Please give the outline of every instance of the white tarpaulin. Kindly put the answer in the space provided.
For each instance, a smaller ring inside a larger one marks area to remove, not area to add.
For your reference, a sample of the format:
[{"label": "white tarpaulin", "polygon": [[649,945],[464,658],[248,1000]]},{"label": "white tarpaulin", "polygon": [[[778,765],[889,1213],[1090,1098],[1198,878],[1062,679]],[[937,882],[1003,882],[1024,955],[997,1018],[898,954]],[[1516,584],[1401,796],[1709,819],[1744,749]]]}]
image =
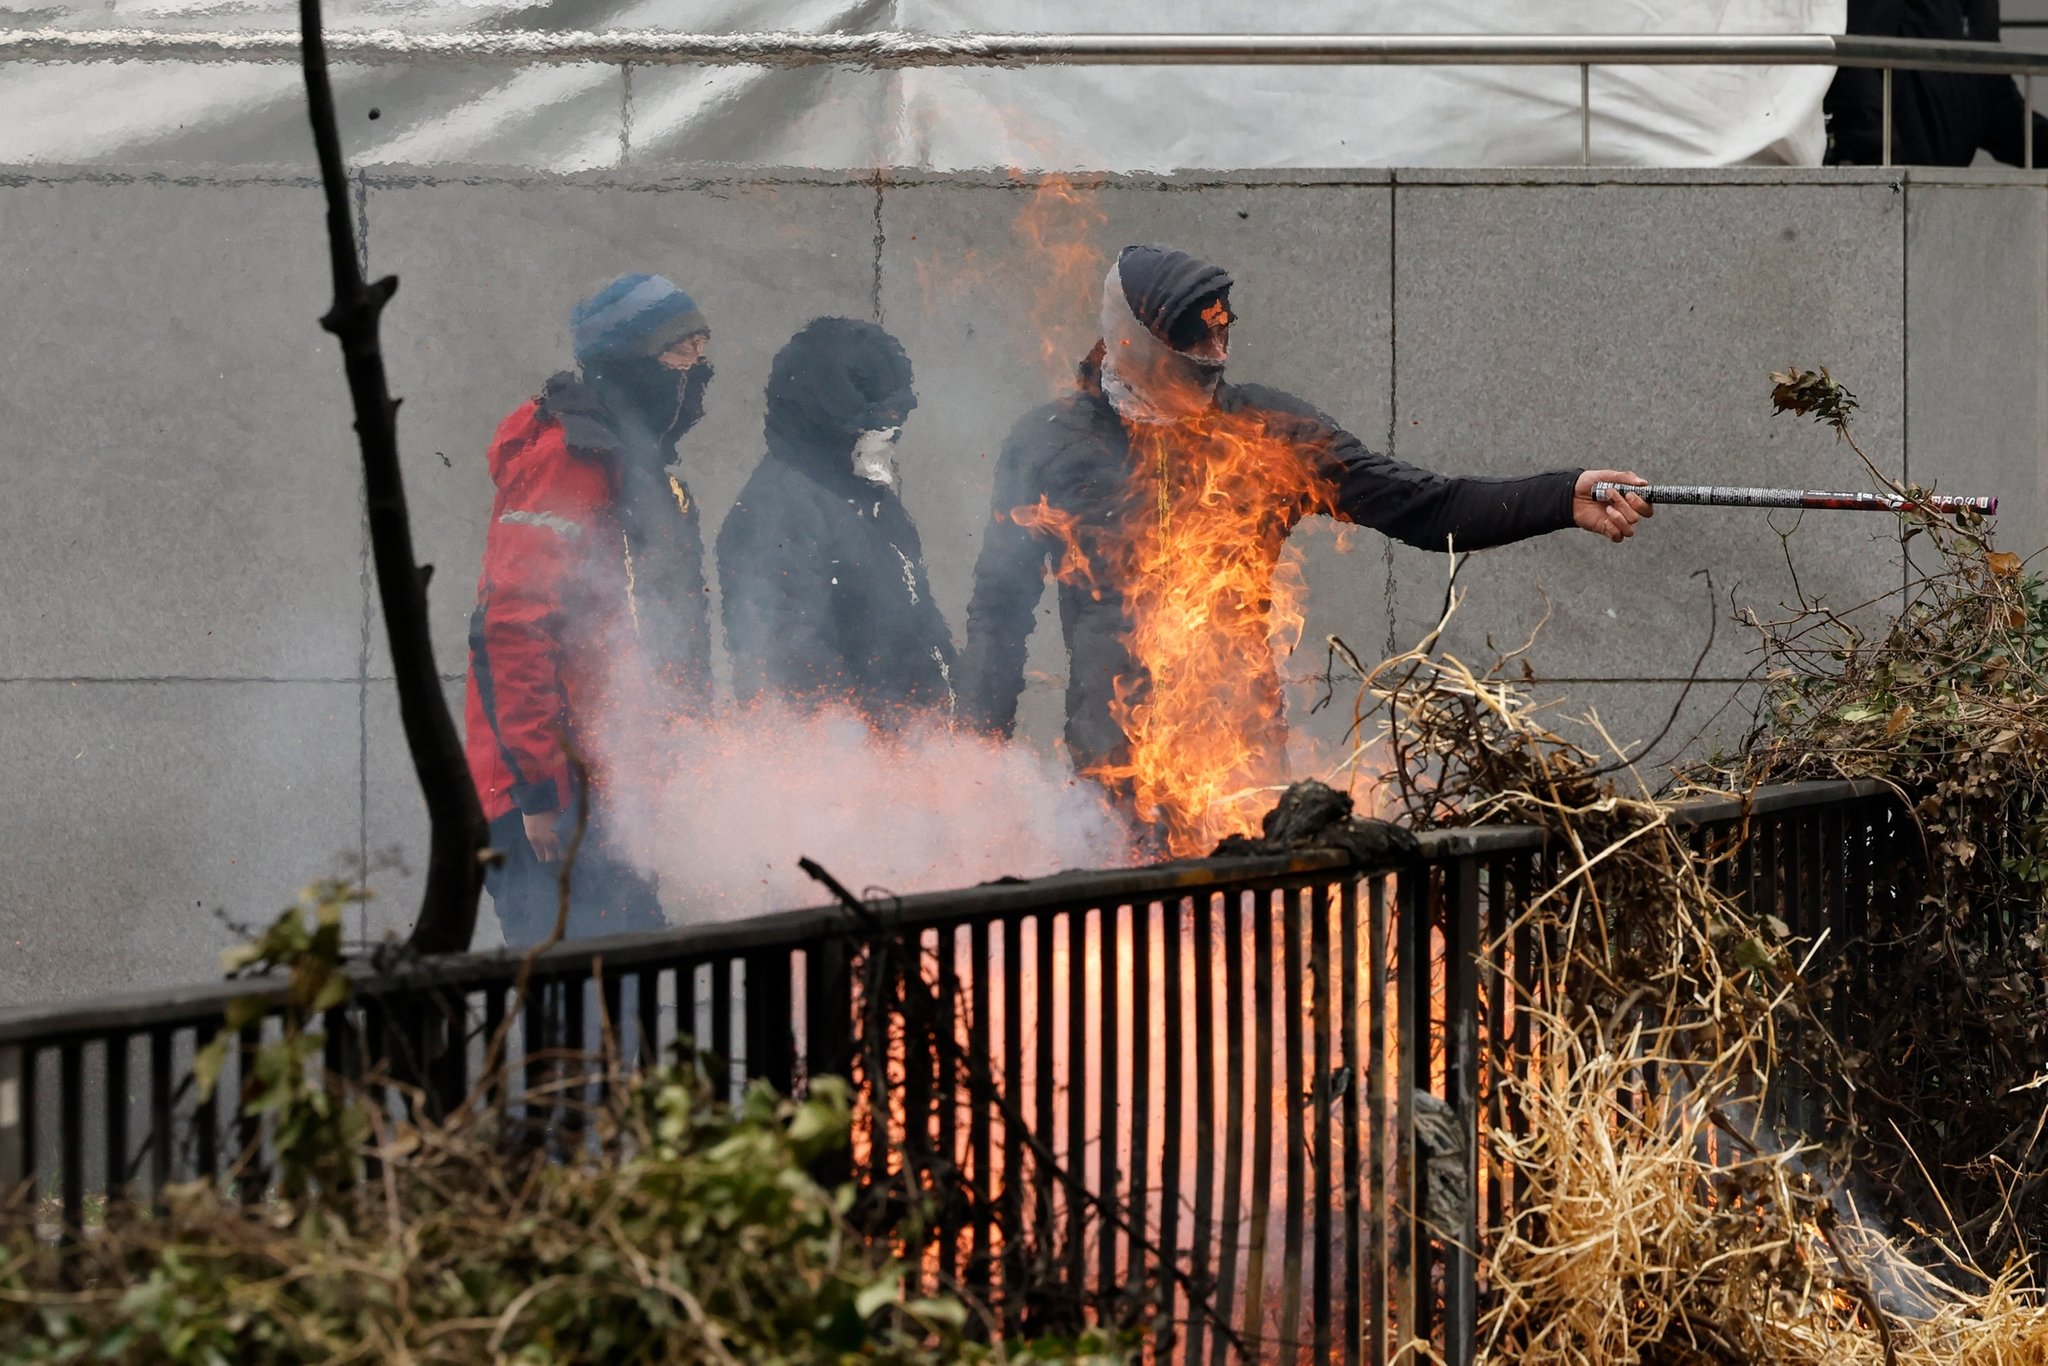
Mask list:
[{"label": "white tarpaulin", "polygon": [[[1295,167],[1572,165],[1580,161],[1579,74],[1575,67],[1202,66],[866,71],[824,67],[612,67],[591,63],[518,68],[431,64],[344,68],[337,73],[351,158],[375,163],[511,165],[551,172],[716,162],[779,167],[1150,171]],[[445,32],[469,29],[874,32],[1000,32],[1718,34],[1841,33],[1847,0],[1265,0],[1189,0],[1145,10],[1072,0],[734,0],[513,4],[497,0],[430,0],[411,4],[330,4],[330,27]],[[162,61],[87,65],[0,63],[0,162],[303,163],[308,149],[294,69]],[[1591,78],[1591,151],[1595,165],[1818,164],[1823,146],[1821,106],[1831,67],[1594,67]],[[297,6],[277,0],[115,0],[109,5],[33,11],[36,27],[230,31],[294,29]]]}]

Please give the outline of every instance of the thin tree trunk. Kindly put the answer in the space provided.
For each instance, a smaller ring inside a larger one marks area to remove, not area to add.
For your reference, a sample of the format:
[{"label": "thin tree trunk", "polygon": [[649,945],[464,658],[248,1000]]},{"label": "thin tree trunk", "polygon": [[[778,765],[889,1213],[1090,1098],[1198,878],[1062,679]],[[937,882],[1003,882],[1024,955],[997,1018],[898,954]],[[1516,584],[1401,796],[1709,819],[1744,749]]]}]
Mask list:
[{"label": "thin tree trunk", "polygon": [[365,284],[358,261],[334,104],[327,71],[319,0],[301,0],[303,72],[324,190],[335,297],[320,325],[340,340],[363,458],[369,532],[405,734],[430,817],[431,841],[424,896],[408,945],[423,954],[466,950],[474,930],[489,833],[433,657],[425,593],[433,567],[416,564],[394,427],[398,403],[389,394],[378,334],[380,314],[398,286],[396,276]]}]

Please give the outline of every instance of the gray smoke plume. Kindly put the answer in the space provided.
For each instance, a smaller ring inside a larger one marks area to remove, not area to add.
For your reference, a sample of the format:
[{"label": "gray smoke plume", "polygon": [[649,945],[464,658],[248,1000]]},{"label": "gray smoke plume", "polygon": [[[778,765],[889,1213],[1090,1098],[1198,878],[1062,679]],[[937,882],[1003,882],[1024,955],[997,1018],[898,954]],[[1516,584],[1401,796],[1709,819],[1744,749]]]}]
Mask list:
[{"label": "gray smoke plume", "polygon": [[1129,833],[1092,786],[1028,746],[955,731],[935,720],[896,733],[880,734],[850,709],[805,710],[771,704],[728,711],[708,721],[676,721],[636,746],[631,800],[614,804],[613,838],[628,858],[660,879],[662,901],[673,922],[687,924],[816,903],[822,893],[796,866],[799,856],[815,859],[855,890],[873,887],[901,893],[964,887],[1003,876],[1033,877],[1067,869],[1130,865],[1135,857]]}]

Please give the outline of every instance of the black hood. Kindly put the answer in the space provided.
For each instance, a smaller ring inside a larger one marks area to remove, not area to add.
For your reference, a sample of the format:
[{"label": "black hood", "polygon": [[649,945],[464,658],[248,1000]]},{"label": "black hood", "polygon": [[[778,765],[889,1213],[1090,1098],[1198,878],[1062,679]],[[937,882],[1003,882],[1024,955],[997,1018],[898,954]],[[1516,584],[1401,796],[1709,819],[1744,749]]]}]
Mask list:
[{"label": "black hood", "polygon": [[1132,245],[1122,249],[1117,264],[1124,299],[1132,315],[1160,342],[1171,344],[1169,333],[1189,307],[1231,289],[1234,282],[1230,274],[1222,268],[1178,250],[1155,245]]},{"label": "black hood", "polygon": [[1104,354],[1096,373],[1106,398],[1127,420],[1150,424],[1177,421],[1209,408],[1221,377],[1226,357],[1180,349],[1176,342],[1187,334],[1206,335],[1207,325],[1194,311],[1206,301],[1226,300],[1233,282],[1227,271],[1185,253],[1157,245],[1126,246],[1105,277],[1100,309]]},{"label": "black hood", "polygon": [[813,320],[794,336],[775,357],[766,391],[765,433],[770,453],[820,472],[837,473],[849,470],[854,443],[861,432],[896,426],[916,404],[911,363],[898,340],[880,327],[863,321],[830,317]]}]

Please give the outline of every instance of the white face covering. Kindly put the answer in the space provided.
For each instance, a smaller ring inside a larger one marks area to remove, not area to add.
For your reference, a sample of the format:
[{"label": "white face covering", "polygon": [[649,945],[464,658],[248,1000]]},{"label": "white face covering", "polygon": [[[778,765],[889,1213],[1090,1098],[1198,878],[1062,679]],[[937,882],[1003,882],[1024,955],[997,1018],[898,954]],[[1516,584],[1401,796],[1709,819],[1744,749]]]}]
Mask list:
[{"label": "white face covering", "polygon": [[900,426],[884,429],[864,431],[857,437],[852,454],[852,470],[859,477],[894,491],[900,487],[900,477],[893,456],[894,447],[902,432]]},{"label": "white face covering", "polygon": [[1128,421],[1153,425],[1173,423],[1205,411],[1212,403],[1224,369],[1225,357],[1194,356],[1175,350],[1157,338],[1135,317],[1125,296],[1119,265],[1112,265],[1104,283],[1100,316],[1105,352],[1101,378],[1103,392],[1120,415]]}]

